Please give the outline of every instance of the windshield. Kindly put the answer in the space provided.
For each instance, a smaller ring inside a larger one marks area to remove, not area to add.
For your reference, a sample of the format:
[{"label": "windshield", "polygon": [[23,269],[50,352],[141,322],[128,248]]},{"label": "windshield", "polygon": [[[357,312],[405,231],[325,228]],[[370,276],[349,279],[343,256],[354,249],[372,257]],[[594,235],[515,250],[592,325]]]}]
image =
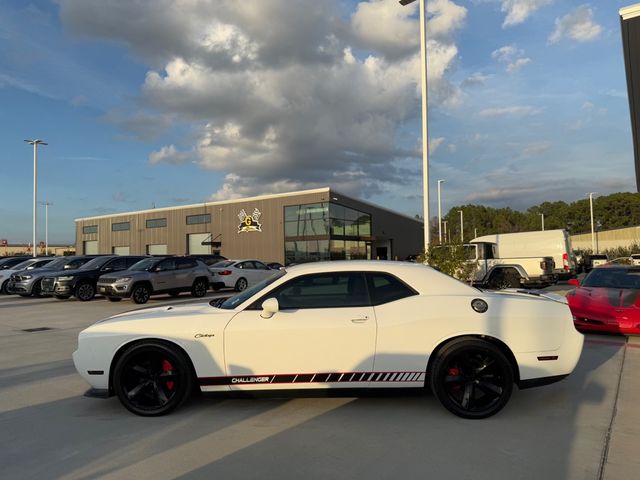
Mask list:
[{"label": "windshield", "polygon": [[216,308],[226,309],[230,310],[241,304],[261,290],[265,288],[286,274],[286,270],[278,270],[273,275],[251,287],[229,298]]},{"label": "windshield", "polygon": [[610,268],[602,267],[591,271],[585,279],[583,283],[583,287],[606,288],[633,289],[640,289],[640,269],[630,269]]},{"label": "windshield", "polygon": [[128,270],[139,271],[147,271],[154,267],[154,266],[165,258],[146,258],[141,260],[130,267]]},{"label": "windshield", "polygon": [[102,266],[112,259],[112,257],[97,257],[92,259],[83,265],[78,269],[83,270],[92,270],[101,268]]},{"label": "windshield", "polygon": [[50,270],[51,269],[55,269],[62,270],[64,266],[68,263],[74,259],[71,257],[61,257],[52,261],[46,265],[46,269]]},{"label": "windshield", "polygon": [[35,259],[31,259],[24,261],[15,265],[12,269],[17,271],[19,270],[23,270],[25,269],[36,261]]}]

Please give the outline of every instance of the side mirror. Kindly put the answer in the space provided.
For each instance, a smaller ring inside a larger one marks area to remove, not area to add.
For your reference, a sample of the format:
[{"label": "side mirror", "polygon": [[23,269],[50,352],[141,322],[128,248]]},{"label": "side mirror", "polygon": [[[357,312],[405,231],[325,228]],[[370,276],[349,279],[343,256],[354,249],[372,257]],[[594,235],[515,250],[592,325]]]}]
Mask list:
[{"label": "side mirror", "polygon": [[569,279],[568,282],[569,285],[573,285],[575,287],[579,287],[580,285],[580,283],[578,279]]},{"label": "side mirror", "polygon": [[104,266],[106,267],[103,267],[101,271],[104,272],[109,272],[113,271],[113,268],[109,266]]},{"label": "side mirror", "polygon": [[266,319],[270,318],[279,311],[279,304],[277,298],[269,298],[262,303],[262,311],[260,315],[261,317]]}]

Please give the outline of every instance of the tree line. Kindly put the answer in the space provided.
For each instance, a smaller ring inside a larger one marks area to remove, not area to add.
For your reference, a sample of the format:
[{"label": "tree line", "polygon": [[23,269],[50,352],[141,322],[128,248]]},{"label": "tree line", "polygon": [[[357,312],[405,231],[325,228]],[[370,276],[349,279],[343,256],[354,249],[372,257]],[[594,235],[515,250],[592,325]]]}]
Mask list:
[{"label": "tree line", "polygon": [[[468,241],[477,236],[491,234],[541,230],[543,213],[545,230],[558,229],[567,229],[572,235],[591,232],[590,210],[589,199],[586,198],[569,203],[563,201],[545,202],[529,208],[525,212],[507,208],[495,208],[471,204],[452,207],[442,218],[447,222],[447,234],[443,241],[450,239],[456,243],[460,241],[460,215],[459,211],[463,211],[464,225],[464,241]],[[599,231],[640,225],[640,193],[621,192],[594,198],[594,226]],[[432,234],[434,241],[438,240],[438,222],[437,217],[432,220]]]}]

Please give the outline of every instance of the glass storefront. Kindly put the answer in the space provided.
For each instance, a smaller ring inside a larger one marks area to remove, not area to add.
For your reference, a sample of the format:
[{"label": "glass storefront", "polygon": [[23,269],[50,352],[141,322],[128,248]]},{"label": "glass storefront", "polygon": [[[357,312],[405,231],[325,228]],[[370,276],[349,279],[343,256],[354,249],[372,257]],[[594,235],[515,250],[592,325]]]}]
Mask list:
[{"label": "glass storefront", "polygon": [[285,231],[285,264],[327,260],[371,259],[371,215],[338,204],[324,202],[311,204],[284,207]]}]

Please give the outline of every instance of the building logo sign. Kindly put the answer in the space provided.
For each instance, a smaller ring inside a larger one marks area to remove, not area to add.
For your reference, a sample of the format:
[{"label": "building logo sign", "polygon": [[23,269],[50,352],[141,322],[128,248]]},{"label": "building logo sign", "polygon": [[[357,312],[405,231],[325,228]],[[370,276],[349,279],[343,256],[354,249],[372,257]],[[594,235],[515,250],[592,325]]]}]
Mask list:
[{"label": "building logo sign", "polygon": [[238,226],[238,233],[247,232],[262,232],[261,225],[259,221],[262,214],[256,207],[253,212],[249,217],[243,208],[239,213],[238,217],[241,223]]}]

